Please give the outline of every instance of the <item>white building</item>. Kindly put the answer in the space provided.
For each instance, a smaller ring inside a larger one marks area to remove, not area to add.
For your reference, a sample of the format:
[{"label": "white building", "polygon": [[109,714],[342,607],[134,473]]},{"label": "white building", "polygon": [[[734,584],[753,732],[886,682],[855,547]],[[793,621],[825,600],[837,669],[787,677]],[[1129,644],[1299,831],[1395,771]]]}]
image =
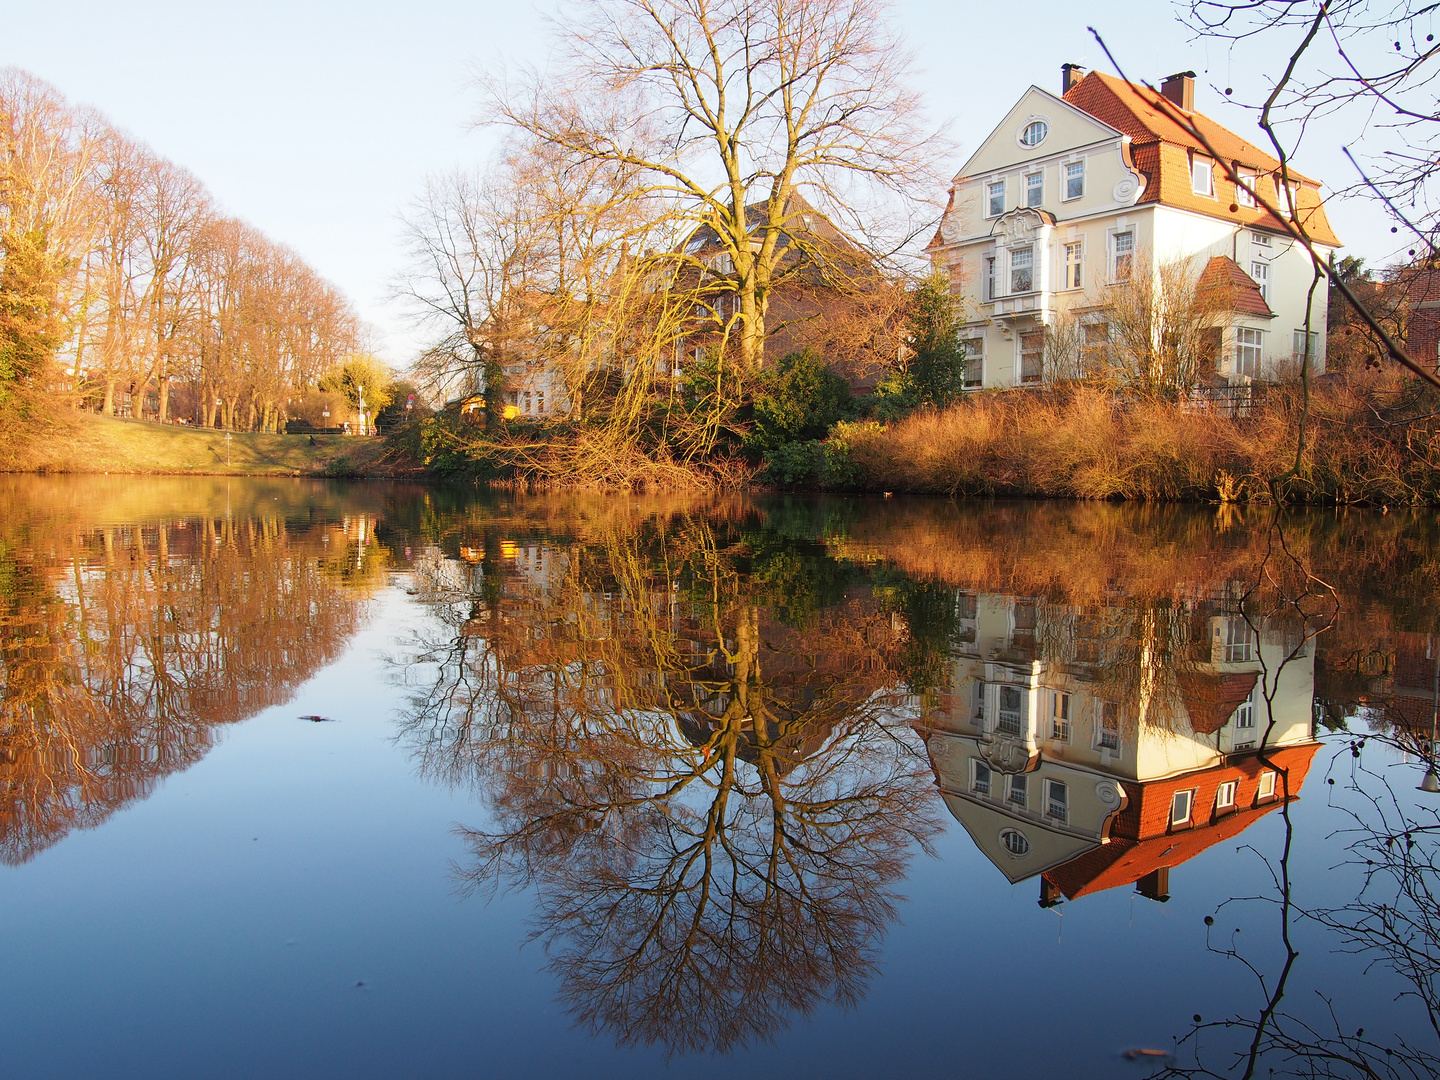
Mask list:
[{"label": "white building", "polygon": [[[1183,110],[1219,152],[1255,182],[1251,185],[1282,208],[1289,205],[1276,159],[1193,109],[1194,73],[1170,76],[1160,94],[1066,64],[1063,98],[1032,86],[966,163],[954,182],[940,228],[928,248],[935,268],[948,274],[963,305],[964,335],[971,356],[966,381],[973,388],[1010,387],[1043,381],[1044,329],[1066,313],[1080,321],[1084,341],[1098,345],[1107,340],[1106,291],[1143,267],[1151,272],[1180,257],[1191,261],[1193,280],[1218,281],[1233,288],[1233,318],[1222,330],[1216,374],[1233,385],[1272,376],[1304,346],[1305,309],[1313,275],[1309,257],[1276,220],[1228,177],[1203,146],[1155,104],[1162,97]],[[1326,256],[1340,245],[1325,217],[1318,183],[1290,170],[1296,217]],[[1326,288],[1315,290],[1311,346],[1316,371],[1323,371]]]}]

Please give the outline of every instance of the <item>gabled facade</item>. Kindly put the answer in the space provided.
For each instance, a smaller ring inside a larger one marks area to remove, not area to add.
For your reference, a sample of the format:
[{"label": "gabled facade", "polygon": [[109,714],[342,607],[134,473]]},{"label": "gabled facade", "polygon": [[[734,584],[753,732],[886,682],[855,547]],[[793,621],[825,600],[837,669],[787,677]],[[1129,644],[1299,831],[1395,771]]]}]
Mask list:
[{"label": "gabled facade", "polygon": [[[1163,86],[1163,97],[1183,110],[1226,160],[1221,163],[1156,104],[1162,95],[1095,72],[1079,77],[1079,69],[1065,65],[1063,97],[1032,85],[956,176],[942,222],[928,249],[934,268],[947,274],[963,305],[963,334],[970,358],[966,384],[978,390],[1043,383],[1045,330],[1066,315],[1079,321],[1085,344],[1102,348],[1109,332],[1104,313],[1107,291],[1177,259],[1190,261],[1192,279],[1232,287],[1236,299],[1217,340],[1216,377],[1232,384],[1269,378],[1303,351],[1307,296],[1313,276],[1309,257],[1276,220],[1223,174],[1223,166],[1234,162],[1264,196],[1285,208],[1294,199],[1296,217],[1326,256],[1340,244],[1325,218],[1318,183],[1290,171],[1291,192],[1284,191],[1278,160],[1193,110],[1193,72],[1170,77]],[[1316,371],[1324,371],[1325,289],[1318,289],[1313,302],[1310,349]]]},{"label": "gabled facade", "polygon": [[[1184,646],[1163,666],[1116,683],[1115,672],[1160,648],[1158,632],[1143,625],[1120,627],[1091,615],[1012,596],[982,594],[960,600],[959,648],[950,661],[948,685],[928,705],[921,725],[942,799],[982,851],[1012,883],[1043,874],[1042,899],[1076,896],[1140,879],[1178,864],[1256,820],[1282,799],[1297,795],[1314,748],[1314,657],[1307,644],[1281,626],[1254,625],[1219,601],[1191,601],[1185,621]],[[1039,646],[1040,641],[1068,643],[1060,653]],[[1261,681],[1268,671],[1271,702],[1268,710]]]}]

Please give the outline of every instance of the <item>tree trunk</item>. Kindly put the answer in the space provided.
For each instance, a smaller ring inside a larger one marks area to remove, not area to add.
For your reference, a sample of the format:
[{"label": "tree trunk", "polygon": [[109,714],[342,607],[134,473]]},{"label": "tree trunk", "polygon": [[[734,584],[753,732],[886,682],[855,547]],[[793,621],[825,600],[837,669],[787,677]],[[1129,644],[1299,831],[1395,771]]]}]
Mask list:
[{"label": "tree trunk", "polygon": [[169,419],[169,376],[162,376],[159,380],[158,415],[159,422],[166,423]]},{"label": "tree trunk", "polygon": [[109,416],[114,416],[114,402],[115,380],[113,376],[107,376],[105,383],[105,388],[101,411],[102,415]]}]

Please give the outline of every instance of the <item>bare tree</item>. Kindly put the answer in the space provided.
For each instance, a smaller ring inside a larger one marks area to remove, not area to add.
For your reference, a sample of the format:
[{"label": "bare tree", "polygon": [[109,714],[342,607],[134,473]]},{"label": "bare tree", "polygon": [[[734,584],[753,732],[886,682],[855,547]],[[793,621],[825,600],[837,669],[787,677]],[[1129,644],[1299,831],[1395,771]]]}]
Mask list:
[{"label": "bare tree", "polygon": [[[924,191],[937,144],[921,127],[919,99],[907,85],[911,60],[888,25],[885,6],[875,0],[630,0],[616,4],[587,0],[563,14],[559,72],[526,71],[515,83],[489,82],[493,117],[582,160],[609,163],[636,171],[644,195],[668,202],[677,237],[710,228],[726,254],[724,291],[739,297],[734,332],[742,367],[754,370],[763,360],[770,300],[812,210],[803,193],[856,234],[868,234],[883,198]],[[678,269],[688,257],[682,248],[671,252]]]}]

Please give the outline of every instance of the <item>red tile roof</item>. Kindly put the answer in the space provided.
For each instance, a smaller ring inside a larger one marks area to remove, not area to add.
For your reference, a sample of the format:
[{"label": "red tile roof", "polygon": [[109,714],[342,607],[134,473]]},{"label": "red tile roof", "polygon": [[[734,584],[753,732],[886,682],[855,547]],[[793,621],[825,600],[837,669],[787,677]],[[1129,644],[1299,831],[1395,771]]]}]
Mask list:
[{"label": "red tile roof", "polygon": [[[1140,203],[1154,203],[1186,209],[1249,227],[1283,231],[1281,223],[1264,208],[1240,206],[1234,185],[1219,168],[1212,167],[1213,198],[1194,193],[1191,182],[1191,162],[1193,153],[1210,154],[1203,144],[1170,116],[1168,100],[1162,108],[1158,92],[1093,71],[1063,96],[1065,101],[1130,136],[1134,166],[1146,176],[1146,187]],[[1184,113],[1224,161],[1257,171],[1268,186],[1260,194],[1284,209],[1285,200],[1275,198],[1272,176],[1281,166],[1277,159],[1199,112]],[[1296,200],[1298,221],[1315,241],[1332,247],[1340,244],[1325,216],[1317,182],[1289,169],[1289,176],[1300,184]]]},{"label": "red tile roof", "polygon": [[[1201,275],[1198,285],[1199,290],[1222,288],[1229,291],[1228,305],[1234,312],[1269,318],[1275,317],[1257,283],[1231,258],[1224,256],[1215,256],[1210,259]],[[1251,685],[1255,681],[1252,674]]]},{"label": "red tile roof", "polygon": [[[1237,835],[1278,805],[1280,801],[1257,803],[1258,777],[1267,766],[1255,755],[1238,761],[1160,781],[1125,785],[1130,800],[1112,824],[1110,841],[1044,873],[1043,877],[1069,899],[1135,883],[1157,869],[1177,867],[1215,844]],[[1297,798],[1319,744],[1309,743],[1272,750],[1267,755],[1274,766],[1286,772],[1290,800]],[[1194,827],[1174,829],[1170,826],[1171,805],[1176,791],[1195,790],[1192,808]],[[1237,781],[1236,811],[1218,816],[1214,814],[1215,795],[1220,783]],[[1287,786],[1277,777],[1276,796],[1284,794]]]},{"label": "red tile roof", "polygon": [[1252,672],[1220,675],[1201,672],[1182,672],[1177,673],[1176,678],[1193,729],[1198,733],[1210,735],[1222,728],[1241,703],[1248,698],[1257,681],[1257,672]]}]

